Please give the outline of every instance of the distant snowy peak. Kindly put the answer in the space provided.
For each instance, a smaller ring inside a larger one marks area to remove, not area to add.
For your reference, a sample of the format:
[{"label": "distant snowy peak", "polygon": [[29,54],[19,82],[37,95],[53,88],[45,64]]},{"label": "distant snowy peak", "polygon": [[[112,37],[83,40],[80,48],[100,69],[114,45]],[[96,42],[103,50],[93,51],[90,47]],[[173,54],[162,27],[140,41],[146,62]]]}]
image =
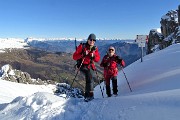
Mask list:
[{"label": "distant snowy peak", "polygon": [[29,37],[25,39],[25,42],[40,41],[53,41],[58,40],[56,41],[61,40],[75,40],[75,39],[79,41],[85,40],[83,39],[69,38],[37,38]]},{"label": "distant snowy peak", "polygon": [[[0,38],[0,43],[7,43],[18,44],[19,46],[19,43],[26,43],[34,41],[62,41],[66,40],[67,42],[68,40],[72,41],[70,40],[75,41],[73,40],[81,41],[85,41],[88,39],[86,38],[39,38],[29,37],[25,39],[21,38]],[[109,38],[97,38],[97,40],[114,40],[129,41],[133,39],[125,39],[113,38],[115,39]],[[10,48],[12,47],[8,47],[6,48]],[[0,47],[2,46],[1,44]]]},{"label": "distant snowy peak", "polygon": [[[70,40],[75,41],[73,40],[81,41],[85,41],[88,39],[86,38],[37,38],[29,37],[25,39],[25,42],[39,41],[59,41]],[[97,38],[97,40],[121,40],[123,39],[116,38],[112,39],[108,38]],[[129,39],[125,40],[128,41],[129,41]]]},{"label": "distant snowy peak", "polygon": [[15,48],[25,48],[29,45],[23,40],[25,39],[17,38],[0,38],[0,52],[4,52],[6,50],[4,49]]}]

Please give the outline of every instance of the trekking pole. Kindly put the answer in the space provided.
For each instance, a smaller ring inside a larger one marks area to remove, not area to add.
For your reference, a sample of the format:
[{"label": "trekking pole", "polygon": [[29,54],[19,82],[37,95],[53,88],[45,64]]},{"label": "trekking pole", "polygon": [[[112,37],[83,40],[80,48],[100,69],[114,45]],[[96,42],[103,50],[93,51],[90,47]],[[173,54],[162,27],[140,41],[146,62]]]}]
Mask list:
[{"label": "trekking pole", "polygon": [[85,57],[84,57],[80,65],[80,66],[77,71],[72,83],[71,82],[70,88],[71,88],[79,72],[82,65],[84,61]]},{"label": "trekking pole", "polygon": [[105,81],[102,77],[103,84],[103,88],[102,89],[104,94],[105,82]]},{"label": "trekking pole", "polygon": [[105,85],[105,80],[103,80],[103,84],[104,82],[103,87],[103,92],[105,88],[106,83]]},{"label": "trekking pole", "polygon": [[76,37],[75,40],[75,48],[77,51],[77,46]]},{"label": "trekking pole", "polygon": [[129,83],[125,73],[122,66],[121,65],[121,69],[125,77],[130,90],[132,93],[132,90]]},{"label": "trekking pole", "polygon": [[[84,58],[83,58],[79,68],[78,69],[76,74],[74,78],[72,84],[71,82],[70,88],[71,88],[74,82],[75,81],[79,84],[81,83],[79,83],[75,80],[79,72],[82,65],[85,59],[85,55]],[[75,37],[75,50],[77,50],[77,42]],[[81,85],[80,85],[81,87],[83,86]],[[89,53],[88,52],[88,54],[89,54]]]},{"label": "trekking pole", "polygon": [[96,71],[95,69],[97,77],[99,86],[100,86],[101,94],[102,92],[102,96],[104,99],[103,91],[101,87],[99,78],[97,73],[97,69]]}]

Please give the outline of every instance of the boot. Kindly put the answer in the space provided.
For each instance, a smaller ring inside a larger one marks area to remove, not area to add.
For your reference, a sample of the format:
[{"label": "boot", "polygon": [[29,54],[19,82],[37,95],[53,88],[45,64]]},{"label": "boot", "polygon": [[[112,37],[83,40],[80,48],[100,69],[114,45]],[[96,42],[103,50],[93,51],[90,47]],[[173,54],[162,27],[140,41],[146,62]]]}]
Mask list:
[{"label": "boot", "polygon": [[90,91],[89,93],[89,97],[91,100],[94,99],[94,95],[93,91]]},{"label": "boot", "polygon": [[88,92],[85,93],[85,97],[84,101],[86,102],[90,101],[94,99],[94,95],[93,91],[89,91],[91,92],[86,93]]},{"label": "boot", "polygon": [[88,92],[85,92],[84,94],[84,98],[87,98],[88,96]]}]

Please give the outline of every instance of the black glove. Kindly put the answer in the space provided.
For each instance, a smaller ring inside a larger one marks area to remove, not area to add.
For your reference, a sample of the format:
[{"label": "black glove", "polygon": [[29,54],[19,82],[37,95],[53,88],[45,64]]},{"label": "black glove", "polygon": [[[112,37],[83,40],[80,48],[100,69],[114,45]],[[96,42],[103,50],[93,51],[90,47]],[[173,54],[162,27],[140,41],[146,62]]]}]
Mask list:
[{"label": "black glove", "polygon": [[117,61],[118,60],[121,58],[118,56],[115,57]]},{"label": "black glove", "polygon": [[103,67],[107,67],[109,65],[107,63],[103,63]]},{"label": "black glove", "polygon": [[90,59],[93,60],[95,58],[94,53],[95,52],[90,52]]},{"label": "black glove", "polygon": [[116,59],[118,63],[121,63],[122,59],[118,56],[116,56]]},{"label": "black glove", "polygon": [[98,47],[94,46],[91,48],[91,51],[95,51],[97,48]]}]

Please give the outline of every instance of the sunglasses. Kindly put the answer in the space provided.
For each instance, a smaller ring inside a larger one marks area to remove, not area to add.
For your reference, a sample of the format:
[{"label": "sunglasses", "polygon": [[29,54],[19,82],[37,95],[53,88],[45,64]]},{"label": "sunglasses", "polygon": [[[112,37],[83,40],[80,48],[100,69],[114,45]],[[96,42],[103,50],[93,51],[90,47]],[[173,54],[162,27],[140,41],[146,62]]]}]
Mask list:
[{"label": "sunglasses", "polygon": [[114,49],[109,49],[109,51],[114,51]]},{"label": "sunglasses", "polygon": [[90,41],[94,41],[95,42],[97,40],[93,39],[89,39]]}]

